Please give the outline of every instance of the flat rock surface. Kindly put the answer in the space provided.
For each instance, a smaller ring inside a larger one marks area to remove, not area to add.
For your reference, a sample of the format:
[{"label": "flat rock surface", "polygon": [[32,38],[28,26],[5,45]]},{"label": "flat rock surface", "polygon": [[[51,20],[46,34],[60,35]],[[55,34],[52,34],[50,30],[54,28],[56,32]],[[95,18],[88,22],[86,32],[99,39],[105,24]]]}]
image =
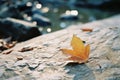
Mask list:
[{"label": "flat rock surface", "polygon": [[[120,15],[119,15],[106,19],[92,22],[85,24],[81,24],[73,25],[68,28],[52,33],[44,35],[31,39],[31,40],[20,43],[18,43],[15,47],[5,51],[2,53],[0,53],[0,80],[120,80]],[[69,56],[64,55],[60,50],[62,48],[71,48],[70,46],[70,42],[74,33],[76,35],[79,37],[83,40],[88,44],[90,44],[91,50],[89,58],[89,62],[88,62],[84,64],[70,63],[69,62],[69,61],[64,60]],[[91,32],[84,32],[80,29],[83,28],[91,28],[94,30]],[[9,54],[2,54],[10,50],[14,50]]]}]

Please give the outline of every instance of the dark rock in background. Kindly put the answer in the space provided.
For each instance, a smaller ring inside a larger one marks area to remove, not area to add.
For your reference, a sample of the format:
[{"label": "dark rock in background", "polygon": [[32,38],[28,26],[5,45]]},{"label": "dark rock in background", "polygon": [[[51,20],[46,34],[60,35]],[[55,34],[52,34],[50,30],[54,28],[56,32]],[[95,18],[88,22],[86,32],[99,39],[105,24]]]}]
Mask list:
[{"label": "dark rock in background", "polygon": [[39,3],[47,5],[47,4],[51,4],[55,6],[58,6],[64,4],[64,0],[38,0]]},{"label": "dark rock in background", "polygon": [[33,8],[31,12],[32,12],[32,15],[37,14],[44,15],[44,14],[41,10]]},{"label": "dark rock in background", "polygon": [[31,10],[32,8],[32,6],[27,6],[24,2],[22,5],[22,3],[18,5],[17,4],[17,9],[20,11]]},{"label": "dark rock in background", "polygon": [[64,14],[63,14],[60,16],[60,20],[69,20],[67,21],[72,20],[70,21],[74,20],[78,20],[79,19],[77,15],[73,15],[69,14],[70,15]]},{"label": "dark rock in background", "polygon": [[5,0],[0,0],[0,4],[1,4],[5,3]]},{"label": "dark rock in background", "polygon": [[26,25],[31,25],[29,24],[31,23],[20,20],[9,18],[5,18],[7,19],[1,19],[0,22],[0,33],[4,35],[6,37],[7,37],[11,36],[12,38],[12,40],[22,41],[27,40],[34,37],[39,36],[41,34],[38,29],[37,27],[29,26]]},{"label": "dark rock in background", "polygon": [[1,9],[0,14],[0,18],[4,18],[11,17],[19,19],[23,19],[23,18],[19,11],[15,6],[11,6],[7,7],[8,6],[2,6],[5,7]]},{"label": "dark rock in background", "polygon": [[120,6],[120,0],[112,0],[108,2],[106,2],[104,3],[99,6],[99,8],[104,9],[102,10],[107,10],[111,11],[120,12],[120,8],[119,10]]},{"label": "dark rock in background", "polygon": [[32,21],[36,21],[37,23],[37,25],[42,26],[51,26],[51,23],[49,19],[45,17],[38,14],[34,14],[32,18]]},{"label": "dark rock in background", "polygon": [[70,6],[71,4],[76,6],[79,7],[95,8],[99,8],[99,9],[111,11],[120,12],[119,8],[120,6],[120,0],[75,0],[77,1],[73,1],[69,2]]},{"label": "dark rock in background", "polygon": [[20,12],[25,13],[29,15],[32,15],[32,10],[33,6],[31,5],[32,6],[27,6],[26,3],[22,3],[17,5],[16,6],[19,11]]}]

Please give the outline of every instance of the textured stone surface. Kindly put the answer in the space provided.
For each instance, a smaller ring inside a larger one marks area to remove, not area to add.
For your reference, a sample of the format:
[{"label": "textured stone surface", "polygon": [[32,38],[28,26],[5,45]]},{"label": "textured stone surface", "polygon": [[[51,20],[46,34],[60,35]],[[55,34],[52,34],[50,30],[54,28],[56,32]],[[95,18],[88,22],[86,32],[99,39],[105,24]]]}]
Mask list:
[{"label": "textured stone surface", "polygon": [[[72,26],[66,29],[52,33],[40,36],[25,42],[19,43],[13,48],[12,47],[13,51],[10,54],[6,55],[1,53],[0,56],[0,80],[6,80],[4,79],[10,80],[14,80],[18,79],[23,80],[120,80],[120,15],[119,15],[103,20],[92,22],[85,24],[81,25],[81,24],[76,25],[72,25]],[[70,42],[72,38],[73,34],[75,34],[87,43],[90,44],[91,48],[90,57],[88,62],[84,64],[70,63],[64,59],[68,58],[59,50],[62,48],[70,48]],[[33,50],[24,52],[18,52],[24,47],[33,47]],[[93,32],[84,32],[80,29],[85,27],[89,28],[93,28]],[[20,56],[24,59],[19,60],[16,58]]]}]

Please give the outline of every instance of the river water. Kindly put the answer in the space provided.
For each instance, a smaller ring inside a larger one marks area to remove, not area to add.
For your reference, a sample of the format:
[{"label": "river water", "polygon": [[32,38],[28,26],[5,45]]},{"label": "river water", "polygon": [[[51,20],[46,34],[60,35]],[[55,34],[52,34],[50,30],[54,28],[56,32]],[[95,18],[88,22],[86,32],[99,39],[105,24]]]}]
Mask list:
[{"label": "river water", "polygon": [[[39,30],[44,34],[52,32],[66,28],[71,25],[77,24],[79,23],[83,23],[81,24],[94,21],[106,18],[111,16],[115,14],[115,12],[102,11],[102,10],[97,9],[93,8],[95,9],[85,8],[79,8],[75,7],[61,6],[57,7],[51,6],[45,6],[40,9],[44,12],[44,16],[50,19],[50,20],[52,24],[52,26],[42,27],[39,26]],[[64,21],[60,20],[60,15],[66,12],[67,11],[76,11],[79,19],[77,20],[68,20]]]}]

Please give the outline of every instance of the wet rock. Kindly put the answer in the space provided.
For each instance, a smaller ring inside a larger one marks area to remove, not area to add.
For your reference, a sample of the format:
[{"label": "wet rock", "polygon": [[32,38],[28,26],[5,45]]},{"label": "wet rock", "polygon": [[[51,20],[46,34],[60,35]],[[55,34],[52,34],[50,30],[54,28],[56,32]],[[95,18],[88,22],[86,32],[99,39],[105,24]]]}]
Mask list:
[{"label": "wet rock", "polygon": [[15,6],[11,6],[7,7],[8,6],[1,6],[3,7],[0,12],[0,18],[5,18],[10,17],[19,19],[23,19],[22,15],[20,13]]},{"label": "wet rock", "polygon": [[118,0],[111,0],[107,1],[103,3],[99,6],[100,9],[107,10],[111,11],[118,12],[120,11],[119,8],[120,1]]},{"label": "wet rock", "polygon": [[78,7],[82,7],[95,8],[99,8],[100,9],[114,11],[119,12],[119,8],[118,7],[120,3],[120,1],[118,0],[96,0],[98,1],[94,0],[77,0],[75,1],[70,1],[69,4],[72,4]]},{"label": "wet rock", "polygon": [[36,14],[34,14],[32,18],[32,21],[36,21],[38,26],[51,26],[51,23],[49,19],[40,15]]},{"label": "wet rock", "polygon": [[41,34],[37,28],[33,26],[36,26],[28,22],[16,19],[11,18],[7,18],[5,19],[1,19],[0,22],[1,27],[0,28],[0,34],[1,32],[4,36],[5,34],[5,37],[11,36],[12,38],[12,40],[22,41],[27,40],[31,38],[35,37]]},{"label": "wet rock", "polygon": [[63,4],[63,0],[38,0],[40,3],[48,5],[49,3],[55,6],[58,6]]},{"label": "wet rock", "polygon": [[16,4],[16,6],[19,11],[20,12],[30,15],[32,15],[32,11],[33,5],[31,4],[32,5],[27,5],[27,3],[23,3],[21,2],[20,4]]},{"label": "wet rock", "polygon": [[5,0],[0,0],[0,4],[1,4],[5,3]]},{"label": "wet rock", "polygon": [[31,6],[27,6],[26,3],[22,3],[17,5],[17,9],[20,11],[25,11],[26,12],[31,10],[32,8],[32,4]]},{"label": "wet rock", "polygon": [[77,15],[66,14],[62,14],[60,17],[60,20],[69,20],[67,21],[74,20],[78,20],[79,19]]},{"label": "wet rock", "polygon": [[37,14],[44,15],[44,14],[41,10],[34,8],[33,8],[31,12],[32,12],[32,15]]}]

